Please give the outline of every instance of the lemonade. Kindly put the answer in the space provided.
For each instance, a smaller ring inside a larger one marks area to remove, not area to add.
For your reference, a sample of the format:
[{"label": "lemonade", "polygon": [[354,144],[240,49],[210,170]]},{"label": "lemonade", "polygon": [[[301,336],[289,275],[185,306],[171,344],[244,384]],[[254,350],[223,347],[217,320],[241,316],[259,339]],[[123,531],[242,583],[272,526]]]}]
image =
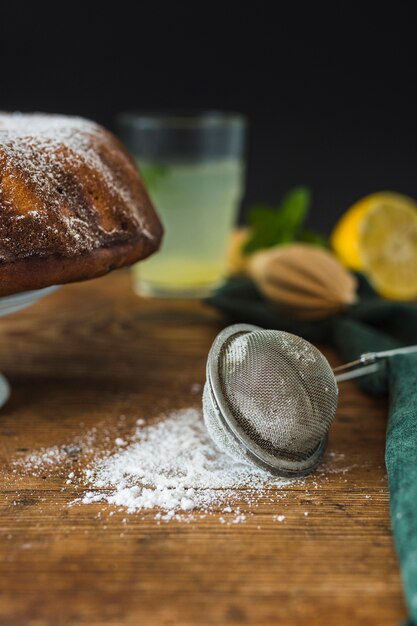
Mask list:
[{"label": "lemonade", "polygon": [[155,255],[134,267],[135,287],[140,293],[150,295],[203,296],[221,281],[225,272],[228,241],[237,213],[243,190],[243,162],[236,158],[218,158],[213,160],[188,162],[174,161],[167,163],[138,160],[138,164],[153,202],[164,224],[165,234],[161,250]]}]

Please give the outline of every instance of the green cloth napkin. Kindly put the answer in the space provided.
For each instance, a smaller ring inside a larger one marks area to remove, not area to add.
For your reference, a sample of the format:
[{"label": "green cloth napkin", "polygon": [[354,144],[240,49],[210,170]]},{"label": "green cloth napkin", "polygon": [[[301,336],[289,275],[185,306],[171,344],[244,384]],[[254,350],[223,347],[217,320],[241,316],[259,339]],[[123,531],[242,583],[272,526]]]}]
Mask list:
[{"label": "green cloth napkin", "polygon": [[[405,345],[417,344],[417,305],[382,300],[376,295],[363,277],[359,277],[359,301],[343,313],[324,320],[314,321],[299,320],[282,313],[264,299],[252,281],[247,278],[232,278],[208,299],[208,303],[222,311],[231,323],[243,322],[255,324],[263,327],[284,330],[301,336],[312,342],[329,344],[336,348],[345,362],[353,360],[364,352],[384,350]],[[410,616],[409,625],[417,624],[417,354],[394,356],[376,373],[359,378],[357,382],[363,390],[374,393],[388,393],[390,401],[386,445],[386,463],[389,482],[391,518],[395,544],[400,563],[406,600]]]}]

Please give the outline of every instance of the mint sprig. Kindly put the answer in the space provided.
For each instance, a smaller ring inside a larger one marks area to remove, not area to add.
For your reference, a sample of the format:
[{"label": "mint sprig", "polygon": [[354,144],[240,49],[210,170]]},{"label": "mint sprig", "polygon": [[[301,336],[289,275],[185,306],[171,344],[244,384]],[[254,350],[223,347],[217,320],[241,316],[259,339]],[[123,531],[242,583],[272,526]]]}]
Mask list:
[{"label": "mint sprig", "polygon": [[269,205],[255,205],[250,209],[248,219],[250,227],[250,236],[243,248],[244,255],[250,254],[258,250],[296,241],[302,241],[327,247],[327,241],[324,237],[302,227],[311,207],[311,193],[307,187],[301,186],[293,189],[285,195],[279,207],[275,208]]}]

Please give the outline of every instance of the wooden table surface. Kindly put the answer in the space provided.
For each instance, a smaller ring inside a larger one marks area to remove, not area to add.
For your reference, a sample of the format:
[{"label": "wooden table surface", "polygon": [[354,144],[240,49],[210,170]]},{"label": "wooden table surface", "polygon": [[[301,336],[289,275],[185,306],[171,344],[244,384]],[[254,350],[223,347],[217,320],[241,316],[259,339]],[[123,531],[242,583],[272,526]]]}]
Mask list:
[{"label": "wooden table surface", "polygon": [[[206,355],[213,339],[224,323],[216,313],[198,301],[142,300],[133,294],[127,270],[92,282],[64,287],[25,311],[0,319],[0,368],[12,384],[12,398],[0,412],[1,511],[0,566],[0,624],[7,626],[88,626],[236,625],[381,626],[397,624],[405,615],[398,567],[391,540],[384,456],[386,401],[365,396],[351,383],[342,384],[339,408],[322,468],[302,484],[286,487],[285,510],[264,497],[243,524],[220,525],[217,514],[187,525],[176,522],[156,524],[153,511],[144,514],[101,514],[103,504],[68,506],[84,490],[78,485],[66,485],[69,462],[79,471],[77,455],[44,475],[22,475],[13,462],[35,449],[69,442],[87,428],[120,429],[120,415],[126,434],[133,429],[138,415],[152,417],[173,409],[200,405],[193,386],[203,383]],[[273,521],[277,512],[286,514],[284,523]],[[337,364],[335,354],[326,352],[332,363]]]}]

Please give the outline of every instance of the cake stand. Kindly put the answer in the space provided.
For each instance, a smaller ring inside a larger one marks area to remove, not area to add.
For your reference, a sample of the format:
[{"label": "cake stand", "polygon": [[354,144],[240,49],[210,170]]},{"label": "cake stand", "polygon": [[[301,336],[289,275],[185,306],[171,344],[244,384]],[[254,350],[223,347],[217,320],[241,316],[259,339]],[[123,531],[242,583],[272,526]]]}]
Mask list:
[{"label": "cake stand", "polygon": [[[0,298],[0,316],[4,316],[21,310],[35,303],[41,298],[50,294],[59,288],[57,286],[53,286],[35,291],[29,291]],[[3,406],[8,399],[10,394],[10,386],[5,377],[0,372],[0,407]]]}]

